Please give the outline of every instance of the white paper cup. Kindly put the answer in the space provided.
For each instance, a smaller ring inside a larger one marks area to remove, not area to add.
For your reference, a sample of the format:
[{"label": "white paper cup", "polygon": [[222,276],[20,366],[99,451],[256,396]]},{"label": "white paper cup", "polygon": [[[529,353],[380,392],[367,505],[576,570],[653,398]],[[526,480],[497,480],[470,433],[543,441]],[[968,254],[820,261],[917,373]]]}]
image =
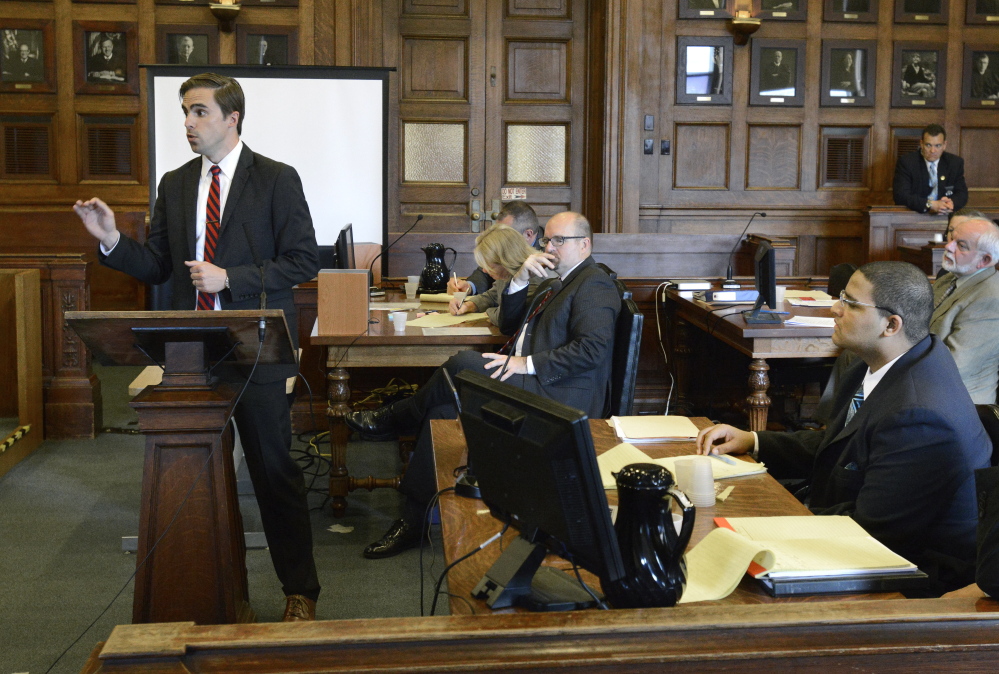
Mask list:
[{"label": "white paper cup", "polygon": [[408,317],[408,312],[402,311],[392,312],[389,315],[389,320],[393,322],[395,331],[398,332],[405,332],[406,328],[406,324]]},{"label": "white paper cup", "polygon": [[418,284],[420,280],[420,276],[418,275],[414,275],[410,276],[407,276],[407,282],[412,283],[419,285]]},{"label": "white paper cup", "polygon": [[693,458],[693,465],[692,482],[690,490],[685,493],[696,507],[709,507],[715,505],[715,495],[713,473],[711,463],[712,459],[706,456],[698,456]]},{"label": "white paper cup", "polygon": [[418,282],[406,282],[404,285],[407,299],[415,299],[418,287]]},{"label": "white paper cup", "polygon": [[943,243],[944,241],[944,237],[943,233],[938,232],[934,234],[933,238],[933,242],[936,243]]},{"label": "white paper cup", "polygon": [[776,285],[776,294],[775,301],[777,306],[772,308],[775,310],[781,310],[784,301],[786,289],[786,286]]},{"label": "white paper cup", "polygon": [[676,471],[676,483],[679,490],[687,494],[692,485],[693,469],[693,457],[678,459],[674,463]]}]

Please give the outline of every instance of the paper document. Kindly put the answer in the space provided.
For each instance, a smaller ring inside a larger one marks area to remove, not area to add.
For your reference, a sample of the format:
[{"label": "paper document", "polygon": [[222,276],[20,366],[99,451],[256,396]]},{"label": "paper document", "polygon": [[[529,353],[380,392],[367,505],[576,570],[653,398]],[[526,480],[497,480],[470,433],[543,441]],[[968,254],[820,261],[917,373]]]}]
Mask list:
[{"label": "paper document", "polygon": [[917,567],[892,551],[871,536],[851,518],[846,516],[786,516],[780,517],[715,518],[716,524],[730,528],[739,535],[756,542],[774,552],[773,564],[750,565],[749,573],[757,578],[765,576],[787,578],[823,576],[844,576],[885,572],[916,571]]},{"label": "paper document", "polygon": [[689,418],[680,416],[647,415],[639,416],[611,417],[611,421],[617,435],[621,440],[634,443],[649,442],[660,442],[672,440],[687,440],[695,438],[698,433],[698,429]]},{"label": "paper document", "polygon": [[486,327],[424,327],[423,332],[424,336],[457,336],[480,335],[486,336],[492,334],[490,328]]},{"label": "paper document", "polygon": [[848,516],[791,516],[786,517],[714,518],[721,528],[712,531],[685,555],[688,573],[686,588],[679,603],[722,599],[734,591],[746,571],[757,578],[809,578],[820,576],[829,577],[874,574],[919,573],[918,568],[871,537]]},{"label": "paper document", "polygon": [[[715,480],[732,478],[764,473],[767,471],[766,466],[762,463],[726,457],[722,458],[712,455],[712,473]],[[680,456],[678,457],[667,457],[653,460],[653,462],[665,467],[676,476],[675,462],[680,459],[691,457],[687,456]]]},{"label": "paper document", "polygon": [[[652,463],[663,466],[675,476],[676,472],[675,463],[678,459],[689,458],[691,455],[653,459],[635,445],[626,442],[617,445],[597,457],[598,467],[603,485],[605,489],[616,489],[616,481],[613,474],[619,471],[626,466],[635,463]],[[758,474],[766,472],[765,464],[737,459],[730,459],[731,463],[717,458],[712,458],[712,473],[715,480]]]},{"label": "paper document", "polygon": [[835,300],[832,296],[825,292],[820,290],[801,290],[787,289],[785,292],[785,299],[796,299],[813,300],[817,301],[822,300]]},{"label": "paper document", "polygon": [[419,302],[396,302],[392,303],[386,302],[374,302],[369,304],[369,311],[409,311],[419,309]]},{"label": "paper document", "polygon": [[628,443],[622,443],[597,456],[598,467],[603,485],[605,489],[616,489],[616,481],[613,475],[628,465],[636,463],[651,463],[652,459],[638,448]]},{"label": "paper document", "polygon": [[816,307],[832,307],[838,300],[833,299],[825,300],[812,300],[801,298],[803,299],[786,299],[793,306]]},{"label": "paper document", "polygon": [[454,316],[447,313],[431,313],[415,319],[407,321],[407,326],[418,327],[446,327],[487,318],[486,313],[470,313],[459,316]]},{"label": "paper document", "polygon": [[446,293],[431,294],[423,293],[425,294],[420,294],[418,298],[421,303],[442,303],[446,304],[450,302],[453,296]]},{"label": "paper document", "polygon": [[830,317],[796,316],[790,316],[785,321],[785,325],[796,325],[826,328],[835,328],[834,318]]}]

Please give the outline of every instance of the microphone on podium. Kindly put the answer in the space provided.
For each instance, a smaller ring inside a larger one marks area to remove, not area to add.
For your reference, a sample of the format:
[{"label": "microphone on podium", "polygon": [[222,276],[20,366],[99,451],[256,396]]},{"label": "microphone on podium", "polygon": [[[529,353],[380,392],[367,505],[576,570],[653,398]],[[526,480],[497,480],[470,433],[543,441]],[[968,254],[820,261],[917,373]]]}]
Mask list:
[{"label": "microphone on podium", "polygon": [[722,288],[729,289],[737,289],[741,287],[733,278],[733,256],[754,219],[758,215],[764,218],[768,216],[765,212],[754,212],[741,233],[728,257],[727,274],[726,278],[722,285]]},{"label": "microphone on podium", "polygon": [[[424,217],[424,214],[419,214],[413,224],[394,241],[386,247],[373,258],[369,267],[369,279],[373,279],[373,268],[376,261],[386,252],[390,249],[412,230]],[[375,290],[374,286],[371,286],[371,291]]]}]

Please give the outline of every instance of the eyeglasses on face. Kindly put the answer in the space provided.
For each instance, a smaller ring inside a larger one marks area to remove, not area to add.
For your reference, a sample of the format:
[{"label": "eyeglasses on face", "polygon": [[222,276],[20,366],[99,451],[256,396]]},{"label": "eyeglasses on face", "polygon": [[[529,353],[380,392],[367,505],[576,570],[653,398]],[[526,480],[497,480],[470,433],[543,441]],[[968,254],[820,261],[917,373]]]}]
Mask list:
[{"label": "eyeglasses on face", "polygon": [[551,237],[544,237],[540,239],[542,246],[547,246],[550,241],[556,247],[562,247],[567,240],[576,239],[581,239],[588,238],[585,236],[555,236]]},{"label": "eyeglasses on face", "polygon": [[873,308],[888,312],[891,315],[902,315],[890,308],[862,302],[847,297],[845,290],[841,290],[839,297],[839,301],[853,308],[862,307],[866,307]]}]

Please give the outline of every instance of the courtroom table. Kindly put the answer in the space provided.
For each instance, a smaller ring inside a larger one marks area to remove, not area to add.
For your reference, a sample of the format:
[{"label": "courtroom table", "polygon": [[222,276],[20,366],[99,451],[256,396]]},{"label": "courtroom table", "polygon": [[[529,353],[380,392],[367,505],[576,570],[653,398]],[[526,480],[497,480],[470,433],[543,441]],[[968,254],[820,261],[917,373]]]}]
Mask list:
[{"label": "courtroom table", "polygon": [[[709,507],[697,508],[694,529],[687,549],[692,548],[716,527],[713,521],[714,517],[742,517],[788,515],[811,515],[810,511],[766,472],[765,473],[720,481],[725,486],[735,487],[727,499]],[[503,529],[502,523],[493,517],[484,503],[448,492],[440,497],[440,512],[445,561],[449,563],[466,554]],[[472,598],[471,591],[500,555],[502,547],[494,543],[453,568],[448,575],[451,614],[487,614],[491,612],[515,612],[521,609],[490,610],[484,601]],[[454,484],[453,469],[464,464],[466,446],[459,422],[454,420],[432,420],[431,427],[439,491]],[[801,598],[772,598],[763,591],[758,582],[746,576],[734,592],[723,600],[696,603],[702,605],[764,604],[786,602],[801,602]],[[642,444],[640,448],[652,458],[691,455],[696,452],[695,443],[683,442]],[[620,443],[606,420],[589,420],[595,451],[600,454]],[[807,601],[840,601],[844,600],[902,598],[898,593],[883,594],[810,596]],[[549,554],[545,563],[572,573],[571,564]],[[519,533],[511,526],[502,539],[504,549]],[[599,581],[591,573],[583,572],[584,579],[593,587],[599,587]],[[711,426],[707,418],[692,418],[699,429]],[[606,494],[610,505],[617,503],[617,490],[608,490]]]},{"label": "courtroom table", "polygon": [[[765,325],[750,325],[743,319],[742,312],[751,309],[751,305],[709,304],[683,297],[676,289],[668,289],[667,294],[667,312],[672,330],[673,357],[677,359],[678,400],[682,400],[688,395],[691,378],[695,376],[690,359],[692,336],[686,326],[691,326],[743,354],[750,357],[748,384],[750,391],[747,401],[750,431],[765,430],[770,403],[767,391],[770,385],[768,359],[833,358],[841,351],[831,340],[833,329],[828,328],[781,324]],[[793,315],[814,316],[831,316],[829,309],[824,307],[793,307],[785,300],[781,311],[789,312],[785,319]]]},{"label": "courtroom table", "polygon": [[[490,335],[440,336],[425,336],[422,328],[409,327],[403,332],[396,332],[387,311],[377,311],[378,304],[395,305],[407,301],[404,294],[390,290],[384,299],[371,302],[371,321],[366,332],[359,335],[319,335],[317,319],[310,336],[311,344],[326,347],[327,389],[331,452],[330,482],[330,500],[333,515],[339,517],[345,513],[348,493],[357,489],[396,488],[400,478],[350,477],[346,464],[346,448],[349,431],[344,418],[350,411],[349,368],[437,367],[461,350],[496,351],[509,339],[487,320],[462,323],[463,327],[490,327]],[[422,304],[417,311],[437,310],[447,313],[447,304]],[[411,311],[410,320],[416,312]]]}]

